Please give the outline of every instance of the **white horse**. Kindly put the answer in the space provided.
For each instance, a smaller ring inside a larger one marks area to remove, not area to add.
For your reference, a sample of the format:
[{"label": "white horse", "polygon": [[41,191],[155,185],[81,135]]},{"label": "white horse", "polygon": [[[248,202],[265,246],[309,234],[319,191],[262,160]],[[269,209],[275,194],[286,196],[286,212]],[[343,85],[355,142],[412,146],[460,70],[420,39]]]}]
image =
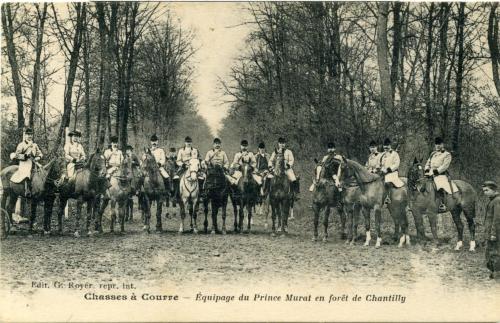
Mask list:
[{"label": "white horse", "polygon": [[201,167],[199,159],[193,158],[189,160],[188,168],[185,172],[180,179],[179,186],[180,203],[181,222],[179,230],[179,234],[184,232],[184,221],[186,213],[186,207],[189,203],[189,213],[191,217],[191,227],[194,233],[198,233],[196,217],[200,189],[199,184],[198,177],[198,173]]}]

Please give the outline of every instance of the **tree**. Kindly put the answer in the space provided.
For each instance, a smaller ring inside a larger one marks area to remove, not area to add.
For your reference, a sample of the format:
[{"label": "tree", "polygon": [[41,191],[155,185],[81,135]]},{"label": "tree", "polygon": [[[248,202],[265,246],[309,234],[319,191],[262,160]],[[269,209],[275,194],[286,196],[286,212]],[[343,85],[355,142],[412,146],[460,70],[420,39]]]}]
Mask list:
[{"label": "tree", "polygon": [[499,19],[496,13],[498,6],[498,2],[492,2],[489,15],[488,26],[488,43],[490,51],[493,77],[494,82],[498,96],[500,96],[500,84],[499,67],[500,63],[499,34],[498,30],[499,28]]}]

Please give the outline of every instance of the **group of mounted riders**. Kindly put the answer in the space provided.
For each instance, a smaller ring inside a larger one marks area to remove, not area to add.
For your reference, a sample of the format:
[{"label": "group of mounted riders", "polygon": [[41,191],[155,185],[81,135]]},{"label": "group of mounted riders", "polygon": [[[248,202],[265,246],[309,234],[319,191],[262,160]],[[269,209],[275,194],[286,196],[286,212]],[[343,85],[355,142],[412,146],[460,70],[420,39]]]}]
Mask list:
[{"label": "group of mounted riders", "polygon": [[[70,198],[78,198],[77,227],[81,203],[87,201],[87,229],[92,215],[97,213],[96,227],[101,231],[100,223],[103,211],[110,199],[113,208],[111,230],[114,223],[114,207],[117,202],[122,211],[135,194],[146,206],[141,209],[149,214],[150,201],[157,201],[157,230],[161,228],[161,203],[164,195],[169,195],[181,205],[182,224],[179,232],[183,232],[184,207],[190,204],[191,226],[196,233],[196,208],[201,200],[205,207],[205,231],[207,227],[208,202],[212,203],[212,233],[219,232],[216,223],[218,209],[222,207],[223,221],[223,233],[225,233],[225,207],[230,196],[235,212],[235,231],[242,231],[243,209],[247,206],[249,230],[252,206],[267,198],[271,206],[273,221],[273,235],[276,231],[275,219],[278,218],[278,231],[286,232],[288,213],[293,202],[299,195],[299,181],[293,168],[295,162],[292,150],[287,147],[285,138],[280,137],[270,156],[266,151],[265,143],[261,142],[256,153],[248,150],[248,140],[242,140],[238,151],[230,162],[219,138],[213,139],[213,146],[203,158],[189,136],[185,138],[184,146],[177,151],[172,146],[167,154],[159,145],[159,139],[155,134],[150,137],[150,145],[139,160],[131,145],[126,145],[124,153],[118,146],[118,138],[112,135],[109,146],[102,155],[98,150],[88,157],[81,143],[81,132],[77,130],[70,132],[64,148],[66,171],[62,174],[53,171],[56,167],[53,160],[43,167],[39,162],[43,156],[41,149],[33,140],[33,129],[26,129],[23,140],[9,157],[18,164],[2,169],[2,209],[6,210],[6,198],[11,197],[7,211],[10,219],[14,197],[21,196],[33,199],[30,229],[36,214],[36,202],[43,199],[45,208],[44,231],[50,230],[50,217],[54,192],[58,191],[60,195],[59,231],[62,231],[62,208]],[[378,149],[378,142],[372,141],[369,145],[369,155],[364,166],[339,154],[333,142],[328,143],[326,155],[317,163],[312,185],[309,190],[313,192],[314,240],[318,237],[318,220],[320,211],[325,210],[325,241],[328,236],[328,215],[331,207],[339,207],[343,229],[348,215],[348,242],[356,240],[357,210],[365,215],[366,245],[370,242],[370,211],[374,209],[377,232],[377,248],[381,243],[381,206],[386,203],[395,223],[395,237],[400,239],[400,247],[405,242],[409,244],[407,209],[413,212],[418,237],[425,239],[422,214],[428,215],[433,237],[437,241],[436,214],[450,211],[458,231],[456,250],[462,248],[463,226],[460,216],[465,215],[470,231],[470,251],[475,250],[475,211],[477,195],[472,185],[460,180],[451,180],[448,172],[452,159],[451,153],[446,150],[442,139],[437,137],[434,149],[424,165],[415,158],[406,177],[399,177],[400,159],[389,138],[384,139],[382,153]],[[491,180],[483,184],[483,193],[491,199],[487,207],[486,228],[488,246],[489,268],[498,268],[498,244],[500,197],[497,184]],[[149,215],[144,223],[149,232]],[[2,231],[5,218],[2,213]],[[122,230],[124,219],[120,217]],[[100,196],[104,202],[99,206]]]},{"label": "group of mounted riders", "polygon": [[[283,162],[284,173],[290,184],[289,193],[294,199],[298,199],[299,188],[298,180],[293,170],[294,158],[292,151],[286,147],[286,140],[280,136],[276,149],[269,156],[263,141],[258,146],[258,151],[254,153],[248,149],[248,140],[241,140],[240,150],[235,154],[231,165],[219,138],[213,139],[213,148],[208,151],[203,160],[199,150],[193,146],[193,140],[188,136],[184,139],[184,146],[177,151],[175,147],[170,148],[168,154],[159,146],[159,139],[155,133],[150,138],[150,145],[139,160],[131,145],[126,145],[124,153],[118,146],[118,138],[112,135],[108,148],[100,155],[105,169],[105,178],[98,182],[98,173],[90,171],[89,175],[93,175],[98,183],[85,200],[95,204],[95,198],[102,196],[106,207],[108,200],[113,201],[113,183],[116,182],[117,191],[128,173],[128,181],[137,178],[136,184],[128,192],[129,201],[135,195],[162,203],[160,195],[167,195],[181,205],[181,215],[184,211],[183,207],[190,203],[190,213],[193,214],[192,206],[198,207],[198,203],[210,195],[210,187],[222,188],[226,185],[216,187],[215,182],[220,183],[221,175],[224,183],[230,188],[227,194],[217,199],[227,199],[230,191],[233,204],[241,204],[239,213],[241,219],[245,205],[250,210],[256,203],[265,199],[269,191],[270,181],[274,176],[277,159]],[[38,163],[43,155],[38,145],[34,142],[32,129],[26,129],[22,141],[11,155],[11,159],[19,165],[10,177],[10,182],[24,186],[24,191],[20,196],[31,198],[33,184],[40,176],[33,176],[45,168]],[[68,139],[64,146],[64,158],[66,169],[54,182],[59,191],[73,191],[67,194],[68,199],[74,197],[81,181],[77,175],[90,166],[90,161],[80,140],[82,135],[80,131],[75,130],[68,133]],[[150,188],[157,182],[155,176],[148,176],[147,162],[149,156],[155,163],[164,187],[156,188],[156,194],[146,194],[146,185]],[[238,189],[238,183],[249,182],[249,187],[256,187],[250,198],[253,202],[241,203],[242,196],[247,191],[246,187]],[[184,202],[182,194],[183,188],[188,193]],[[227,202],[220,200],[218,204],[225,208]],[[243,174],[249,173],[248,180],[243,181]],[[157,215],[157,221],[161,220],[161,208]],[[182,182],[182,176],[187,173],[186,180]],[[235,219],[235,229],[241,229],[241,224],[237,227]],[[126,164],[130,168],[124,173]],[[191,172],[189,168],[195,168],[195,173]],[[99,161],[99,157],[93,159]]]}]

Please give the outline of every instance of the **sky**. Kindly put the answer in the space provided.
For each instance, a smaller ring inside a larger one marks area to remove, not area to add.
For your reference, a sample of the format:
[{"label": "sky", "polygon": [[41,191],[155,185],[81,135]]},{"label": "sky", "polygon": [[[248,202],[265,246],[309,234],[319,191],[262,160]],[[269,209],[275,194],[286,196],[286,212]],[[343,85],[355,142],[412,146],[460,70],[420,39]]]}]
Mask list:
[{"label": "sky", "polygon": [[221,121],[228,112],[229,106],[224,100],[224,96],[219,84],[218,78],[227,79],[234,60],[244,47],[245,39],[251,28],[241,23],[248,20],[247,11],[243,9],[246,4],[235,2],[226,3],[220,2],[211,2],[199,3],[193,2],[183,3],[177,2],[169,4],[173,14],[179,18],[182,26],[192,29],[195,35],[194,46],[197,52],[192,62],[195,67],[192,89],[197,101],[199,114],[205,118],[215,136],[222,125]]}]

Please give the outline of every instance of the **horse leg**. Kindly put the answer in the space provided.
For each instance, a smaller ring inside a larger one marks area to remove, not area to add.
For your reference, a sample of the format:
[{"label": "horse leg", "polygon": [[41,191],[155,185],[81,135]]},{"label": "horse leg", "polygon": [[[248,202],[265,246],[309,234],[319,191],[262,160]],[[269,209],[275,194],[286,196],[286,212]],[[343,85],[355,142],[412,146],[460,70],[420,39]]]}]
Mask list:
[{"label": "horse leg", "polygon": [[163,199],[160,197],[158,197],[157,202],[157,206],[156,204],[157,209],[156,216],[156,232],[161,232],[162,230],[162,220],[161,216],[163,203]]},{"label": "horse leg", "polygon": [[[314,216],[313,224],[314,226],[313,232],[313,236],[312,240],[313,242],[317,241],[318,237],[319,216],[320,214],[321,209],[318,203],[313,203],[312,207]],[[274,211],[273,213],[273,230],[274,228]]]},{"label": "horse leg", "polygon": [[282,230],[283,221],[282,206],[282,201],[276,203],[276,210],[278,225],[277,231],[279,234]]},{"label": "horse leg", "polygon": [[370,225],[371,209],[365,208],[363,208],[363,213],[365,221],[365,227],[366,237],[365,241],[364,246],[369,246],[371,240]]},{"label": "horse leg", "polygon": [[110,232],[114,232],[114,226],[116,219],[116,209],[115,211],[116,206],[116,202],[115,200],[111,200],[110,206],[111,210],[111,219],[110,228]]},{"label": "horse leg", "polygon": [[252,218],[253,207],[249,205],[247,208],[248,212],[248,223],[247,228],[249,234],[251,230]]},{"label": "horse leg", "polygon": [[234,219],[234,230],[235,232],[239,232],[238,225],[238,202],[233,199],[232,200],[233,209]]},{"label": "horse leg", "polygon": [[[204,212],[204,232],[207,233],[208,233],[208,209],[209,199],[208,197],[203,200]],[[211,201],[212,205],[212,214],[213,212],[213,204],[214,204],[213,200]],[[212,216],[213,218],[213,215]]]},{"label": "horse leg", "polygon": [[196,234],[198,233],[197,224],[197,213],[195,209],[196,203],[194,202],[192,202],[190,203],[189,212],[191,216],[191,226],[193,230],[193,233]]},{"label": "horse leg", "polygon": [[475,202],[472,206],[465,208],[463,208],[463,212],[466,218],[469,230],[470,238],[470,244],[469,251],[473,252],[474,251],[476,246],[475,239]]},{"label": "horse leg", "polygon": [[184,232],[184,222],[186,214],[185,210],[185,206],[183,201],[179,201],[180,210],[181,220],[180,227],[178,233],[181,234]]},{"label": "horse leg", "polygon": [[88,235],[90,236],[92,235],[92,231],[90,230],[90,226],[92,221],[92,217],[94,209],[95,203],[95,199],[89,199],[91,200],[87,201],[87,209],[86,230]]},{"label": "horse leg", "polygon": [[434,243],[438,244],[439,243],[438,239],[437,228],[437,215],[434,213],[427,213],[428,218],[430,225]]},{"label": "horse leg", "polygon": [[346,239],[347,237],[346,232],[345,234],[346,224],[346,215],[344,211],[343,210],[343,206],[340,208],[336,208],[336,209],[341,221],[341,235],[340,233],[341,239]]},{"label": "horse leg", "polygon": [[29,226],[29,233],[32,234],[33,232],[33,227],[36,220],[37,205],[39,204],[37,202],[34,198],[31,202],[30,206],[31,212],[30,211]]},{"label": "horse leg", "polygon": [[222,211],[221,209],[222,217],[222,222],[223,220],[222,229],[222,234],[225,235],[226,233],[226,214],[227,200],[227,196],[225,200],[222,204]]},{"label": "horse leg", "polygon": [[277,212],[275,203],[271,203],[272,221],[272,231],[271,236],[273,236],[274,237],[276,233],[276,220]]},{"label": "horse leg", "polygon": [[98,217],[98,232],[101,233],[103,232],[102,221],[103,215],[105,210],[108,205],[110,200],[106,197],[102,199],[102,202],[99,208]]},{"label": "horse leg", "polygon": [[2,195],[1,202],[1,206],[0,213],[1,211],[0,218],[0,238],[4,240],[7,236],[7,231],[6,222],[9,221],[8,216],[9,218],[8,212],[6,208],[7,202],[7,198],[8,194],[4,191]]},{"label": "horse leg", "polygon": [[357,232],[359,215],[361,213],[362,209],[360,205],[356,203],[352,207],[352,239],[350,242],[351,245],[354,244],[357,238],[358,234]]},{"label": "horse leg", "polygon": [[327,242],[328,240],[328,230],[330,211],[330,207],[327,205],[326,204],[325,211],[324,219],[323,223],[324,229],[324,233],[323,242]]},{"label": "horse leg", "polygon": [[79,197],[77,201],[76,217],[75,224],[75,230],[74,235],[76,238],[80,237],[80,222],[81,212],[83,201],[83,197]]},{"label": "horse leg", "polygon": [[151,201],[148,195],[146,194],[145,193],[143,198],[144,212],[144,223],[143,230],[147,232],[148,233],[150,233],[150,229],[151,209]]},{"label": "horse leg", "polygon": [[463,234],[464,228],[463,223],[460,216],[461,216],[462,211],[461,207],[457,206],[455,208],[451,210],[453,220],[456,226],[457,232],[457,243],[454,250],[459,251],[463,246]]},{"label": "horse leg", "polygon": [[380,248],[382,240],[381,231],[382,218],[381,209],[377,204],[374,209],[375,213],[375,224],[377,235],[377,239],[376,243],[375,248]]},{"label": "horse leg", "polygon": [[126,199],[119,202],[119,209],[120,227],[120,232],[123,233],[125,232],[125,227],[124,229],[125,221],[125,217],[128,207],[128,198],[126,198]]},{"label": "horse leg", "polygon": [[239,221],[238,225],[240,233],[241,232],[243,232],[244,226],[244,213],[245,203],[243,200],[240,205],[239,214]]},{"label": "horse leg", "polygon": [[211,234],[215,234],[219,231],[217,222],[217,218],[219,205],[219,201],[214,199],[211,203],[212,212],[211,210],[212,218],[212,227]]}]

